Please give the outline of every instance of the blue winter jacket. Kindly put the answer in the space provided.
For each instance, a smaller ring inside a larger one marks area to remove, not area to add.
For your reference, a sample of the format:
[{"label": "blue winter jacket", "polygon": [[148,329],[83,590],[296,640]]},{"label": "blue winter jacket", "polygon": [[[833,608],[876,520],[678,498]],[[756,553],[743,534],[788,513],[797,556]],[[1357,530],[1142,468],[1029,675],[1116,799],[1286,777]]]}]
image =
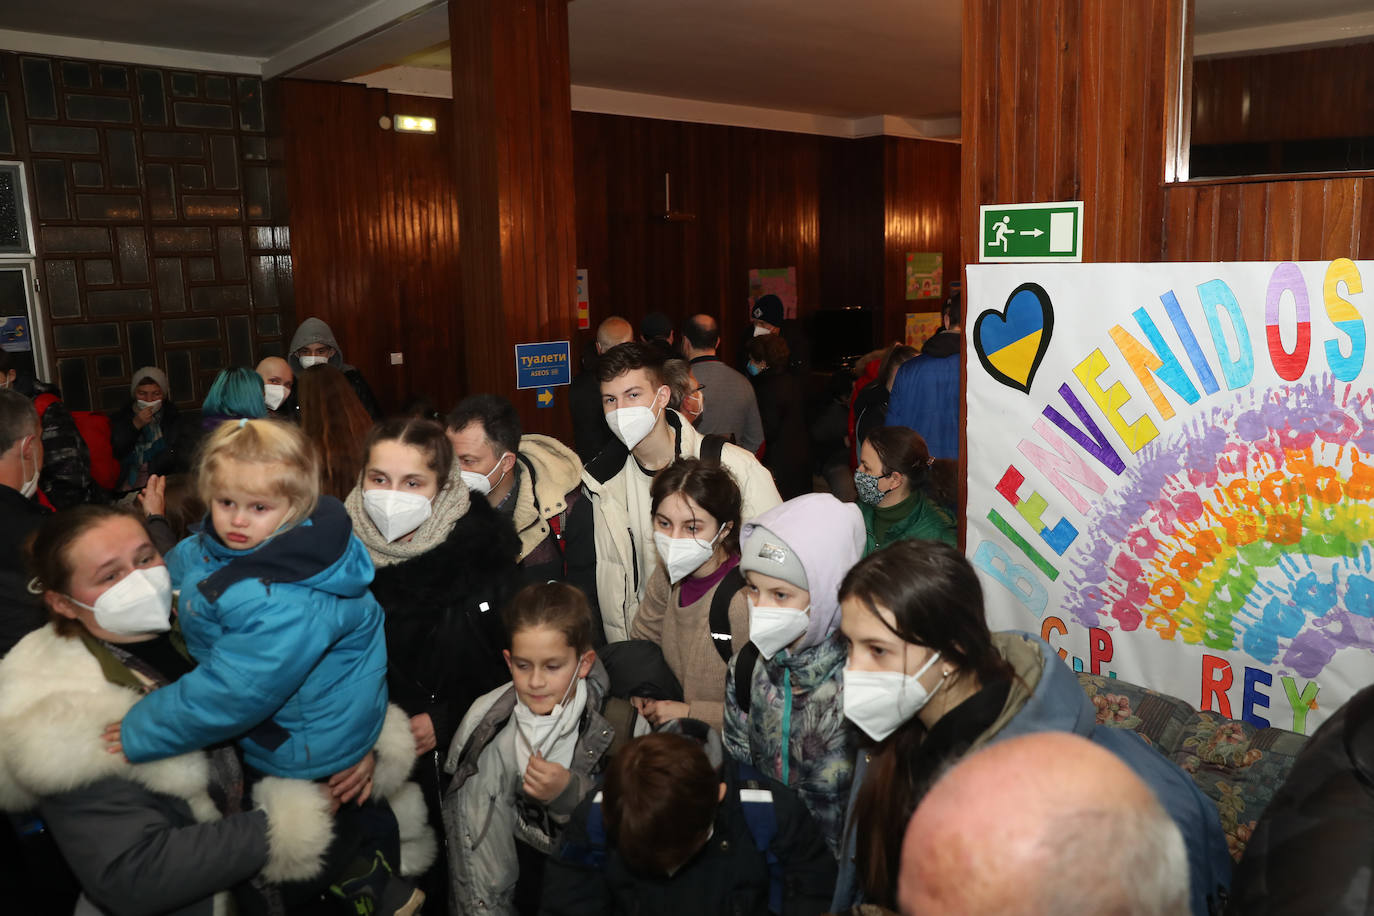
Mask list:
[{"label": "blue winter jacket", "polygon": [[368,590],[375,570],[341,503],[326,496],[309,520],[249,551],[232,551],[207,529],[182,541],[166,557],[173,584],[180,589],[178,617],[187,646],[199,667],[139,701],[123,720],[121,738],[126,756],[135,763],[164,758],[231,739],[237,739],[249,767],[273,776],[312,779],[333,774],[356,764],[378,739],[388,703],[382,609]]},{"label": "blue winter jacket", "polygon": [[904,363],[898,370],[893,383],[885,423],[890,426],[903,426],[914,430],[922,436],[932,457],[940,459],[957,459],[959,451],[960,389],[960,359],[957,348],[957,335],[942,335],[956,338],[954,355],[937,356],[926,352]]},{"label": "blue winter jacket", "polygon": [[[993,634],[994,643],[1019,676],[1034,689],[1028,694],[1014,684],[1006,705],[1023,704],[995,733],[982,735],[975,748],[1019,736],[1051,731],[1067,732],[1083,736],[1116,755],[1146,783],[1179,828],[1187,850],[1190,875],[1190,911],[1197,916],[1219,911],[1230,881],[1232,863],[1216,806],[1184,771],[1130,730],[1096,724],[1096,710],[1071,670],[1044,639],[1028,633],[1010,631]],[[847,843],[832,909],[839,912],[861,900],[854,861],[855,849],[853,831],[847,829]],[[859,753],[850,801],[850,814],[866,773],[867,754]]]}]

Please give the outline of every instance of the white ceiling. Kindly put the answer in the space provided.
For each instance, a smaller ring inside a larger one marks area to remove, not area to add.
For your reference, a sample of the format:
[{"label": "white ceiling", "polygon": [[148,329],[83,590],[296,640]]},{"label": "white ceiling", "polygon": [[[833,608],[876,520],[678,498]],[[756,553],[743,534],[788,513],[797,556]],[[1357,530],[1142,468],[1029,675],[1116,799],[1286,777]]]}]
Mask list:
[{"label": "white ceiling", "polygon": [[959,115],[961,0],[585,0],[577,0],[569,5],[570,52],[573,82],[580,85],[855,118],[884,114],[912,118],[939,118]]}]

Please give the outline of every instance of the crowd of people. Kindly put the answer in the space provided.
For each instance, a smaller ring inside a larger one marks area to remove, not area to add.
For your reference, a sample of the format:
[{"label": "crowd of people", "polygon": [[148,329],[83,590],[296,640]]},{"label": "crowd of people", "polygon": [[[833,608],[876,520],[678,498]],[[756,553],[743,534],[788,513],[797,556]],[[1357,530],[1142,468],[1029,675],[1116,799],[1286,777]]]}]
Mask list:
[{"label": "crowd of people", "polygon": [[[24,912],[130,914],[418,914],[1222,913],[1232,872],[1216,809],[1185,773],[1128,731],[1101,726],[1072,672],[1038,635],[988,630],[979,581],[957,544],[958,303],[947,308],[945,328],[921,349],[888,347],[813,398],[803,342],[789,341],[779,302],[756,303],[741,371],[722,361],[717,320],[695,314],[677,332],[665,316],[604,320],[571,393],[576,443],[523,432],[517,409],[496,394],[471,394],[439,421],[421,412],[387,416],[325,322],[310,318],[298,328],[286,357],[222,371],[196,414],[177,411],[166,373],[150,365],[132,374],[129,404],[108,418],[111,471],[96,482],[97,444],[52,388],[0,366],[0,782],[7,857],[25,868]],[[1102,844],[1143,871],[1075,868]]]}]

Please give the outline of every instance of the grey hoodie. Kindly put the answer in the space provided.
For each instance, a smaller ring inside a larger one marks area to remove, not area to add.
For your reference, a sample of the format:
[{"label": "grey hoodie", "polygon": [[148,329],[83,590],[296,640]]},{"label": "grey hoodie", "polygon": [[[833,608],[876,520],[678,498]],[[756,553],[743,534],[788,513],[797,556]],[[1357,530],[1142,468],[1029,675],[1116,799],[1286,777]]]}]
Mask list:
[{"label": "grey hoodie", "polygon": [[345,370],[353,368],[344,363],[341,350],[329,325],[321,319],[313,317],[304,320],[295,331],[289,346],[288,360],[294,372],[298,373],[304,370],[296,354],[301,348],[311,344],[325,344],[335,351],[328,360],[328,364],[336,369]]}]

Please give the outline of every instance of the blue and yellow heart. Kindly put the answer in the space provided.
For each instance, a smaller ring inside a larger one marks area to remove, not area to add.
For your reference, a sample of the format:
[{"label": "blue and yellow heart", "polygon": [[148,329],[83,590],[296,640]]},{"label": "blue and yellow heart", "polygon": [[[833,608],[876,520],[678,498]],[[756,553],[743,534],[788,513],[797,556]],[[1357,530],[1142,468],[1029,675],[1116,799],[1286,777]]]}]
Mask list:
[{"label": "blue and yellow heart", "polygon": [[1025,283],[1018,287],[1008,298],[1002,311],[990,309],[981,313],[973,326],[972,345],[984,369],[1001,384],[1029,393],[1035,375],[1048,348],[1053,328],[1053,309],[1049,296],[1039,284]]}]

